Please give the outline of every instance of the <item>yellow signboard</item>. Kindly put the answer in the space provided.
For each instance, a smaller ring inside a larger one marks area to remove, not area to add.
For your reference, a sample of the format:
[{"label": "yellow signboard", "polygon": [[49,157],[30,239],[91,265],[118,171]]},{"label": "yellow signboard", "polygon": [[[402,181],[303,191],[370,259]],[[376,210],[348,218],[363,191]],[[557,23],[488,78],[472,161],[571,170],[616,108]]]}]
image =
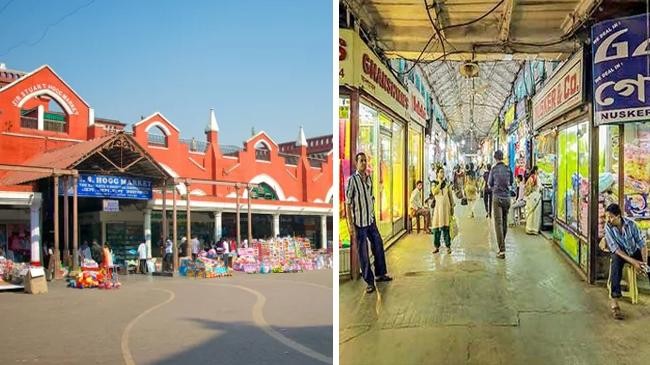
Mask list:
[{"label": "yellow signboard", "polygon": [[353,30],[345,29],[339,29],[339,84],[357,87],[369,93],[391,110],[405,119],[408,119],[409,96],[408,91],[400,83],[393,74]]}]

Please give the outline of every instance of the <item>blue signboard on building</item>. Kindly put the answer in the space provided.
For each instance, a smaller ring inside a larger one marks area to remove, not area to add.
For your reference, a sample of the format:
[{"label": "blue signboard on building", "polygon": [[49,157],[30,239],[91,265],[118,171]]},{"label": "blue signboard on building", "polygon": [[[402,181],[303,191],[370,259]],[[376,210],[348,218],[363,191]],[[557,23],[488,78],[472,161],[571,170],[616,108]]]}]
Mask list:
[{"label": "blue signboard on building", "polygon": [[592,26],[593,87],[594,95],[594,119],[595,125],[637,121],[650,120],[650,95],[646,95],[645,87],[650,80],[650,36],[648,28],[648,14],[605,21]]},{"label": "blue signboard on building", "polygon": [[[125,176],[99,175],[80,174],[77,186],[77,192],[79,197],[109,198],[118,199],[125,199],[148,200],[152,199],[152,181],[144,178],[137,178]],[[63,184],[60,184],[60,194],[63,194]],[[71,187],[67,192],[72,195]]]}]

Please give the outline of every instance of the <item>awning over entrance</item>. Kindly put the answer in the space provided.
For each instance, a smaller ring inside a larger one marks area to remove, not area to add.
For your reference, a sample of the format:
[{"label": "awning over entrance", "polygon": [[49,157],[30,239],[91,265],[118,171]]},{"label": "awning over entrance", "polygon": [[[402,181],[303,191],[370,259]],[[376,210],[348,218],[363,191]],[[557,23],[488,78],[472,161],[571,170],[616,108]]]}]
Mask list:
[{"label": "awning over entrance", "polygon": [[[119,133],[95,139],[44,153],[33,158],[23,163],[24,166],[49,168],[54,169],[74,169],[81,173],[88,172],[108,175],[113,174],[146,177],[152,180],[154,185],[161,185],[166,178],[171,181],[172,177],[129,135],[119,131]],[[10,171],[0,179],[0,185],[18,185],[38,180],[52,175],[52,172],[36,172]]]}]

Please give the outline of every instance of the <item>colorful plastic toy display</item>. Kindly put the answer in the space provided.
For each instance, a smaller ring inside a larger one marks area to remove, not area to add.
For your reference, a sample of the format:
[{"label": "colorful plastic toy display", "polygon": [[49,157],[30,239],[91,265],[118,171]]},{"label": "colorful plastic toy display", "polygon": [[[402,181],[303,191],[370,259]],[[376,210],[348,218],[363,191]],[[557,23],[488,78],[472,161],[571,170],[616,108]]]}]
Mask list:
[{"label": "colorful plastic toy display", "polygon": [[253,243],[254,249],[243,249],[239,251],[240,256],[234,261],[233,266],[234,270],[252,274],[257,273],[267,274],[270,273],[292,273],[304,271],[319,270],[325,268],[332,268],[331,256],[311,249],[311,245],[309,240],[304,238],[280,238],[267,241],[256,241]]}]

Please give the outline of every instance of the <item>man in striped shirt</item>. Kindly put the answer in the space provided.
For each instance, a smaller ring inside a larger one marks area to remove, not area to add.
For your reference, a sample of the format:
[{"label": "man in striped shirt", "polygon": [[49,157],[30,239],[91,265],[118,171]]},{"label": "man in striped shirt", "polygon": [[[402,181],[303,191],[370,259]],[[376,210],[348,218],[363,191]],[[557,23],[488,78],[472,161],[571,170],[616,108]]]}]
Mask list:
[{"label": "man in striped shirt", "polygon": [[348,228],[353,245],[357,247],[362,275],[367,284],[366,293],[372,293],[375,289],[375,277],[370,266],[367,241],[370,241],[370,249],[374,257],[376,282],[389,281],[393,279],[387,275],[383,242],[376,225],[374,213],[374,198],[372,194],[372,178],[366,173],[367,167],[367,159],[365,153],[359,153],[354,157],[357,171],[348,178],[346,193],[346,207]]},{"label": "man in striped shirt", "polygon": [[621,217],[621,210],[618,204],[611,204],[606,208],[605,215],[606,222],[605,227],[605,237],[609,251],[611,252],[611,264],[610,268],[611,284],[611,289],[610,296],[612,301],[611,308],[614,318],[619,319],[624,319],[618,304],[618,298],[622,297],[621,290],[621,283],[623,267],[625,263],[629,263],[638,271],[645,271],[650,279],[650,272],[648,272],[648,251],[643,237],[638,227],[635,222],[627,218]]}]

